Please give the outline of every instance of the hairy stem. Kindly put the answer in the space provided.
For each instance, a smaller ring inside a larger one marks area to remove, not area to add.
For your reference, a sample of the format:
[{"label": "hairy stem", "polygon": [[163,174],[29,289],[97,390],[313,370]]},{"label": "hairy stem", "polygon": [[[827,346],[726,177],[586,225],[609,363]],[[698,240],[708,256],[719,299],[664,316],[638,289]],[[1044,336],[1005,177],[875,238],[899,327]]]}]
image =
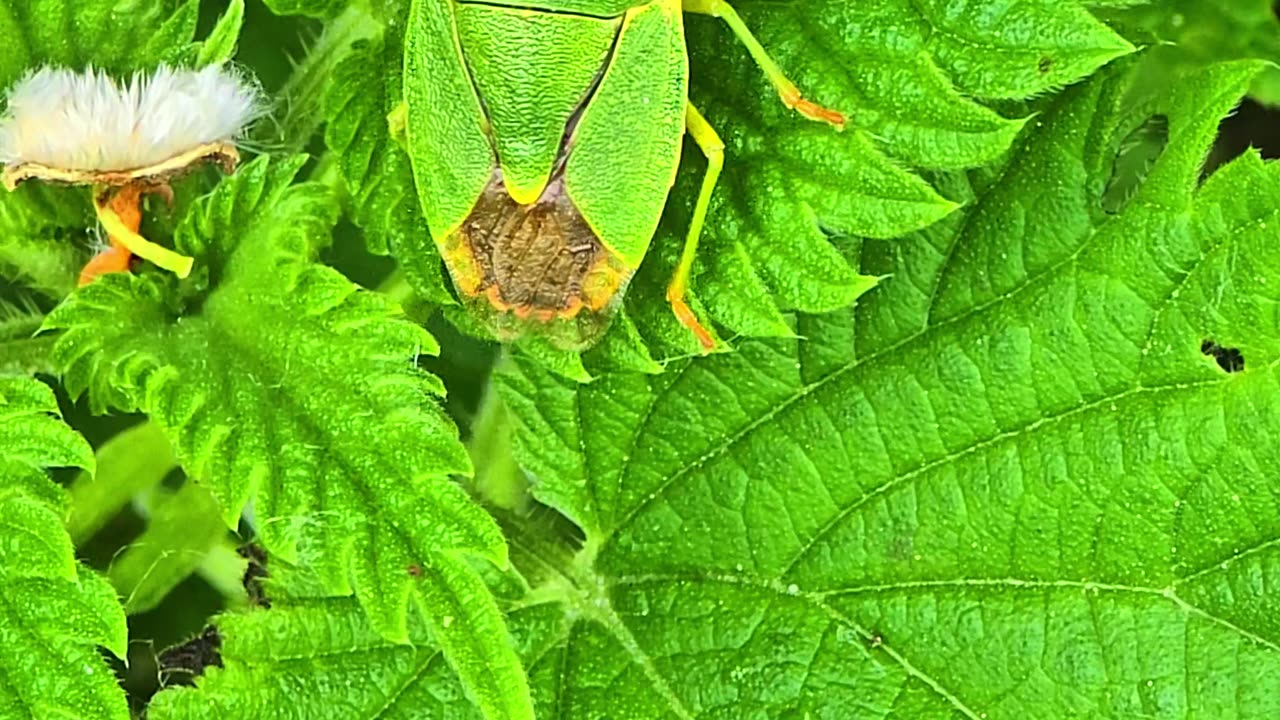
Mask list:
[{"label": "hairy stem", "polygon": [[292,74],[281,89],[277,98],[279,124],[277,136],[272,144],[290,152],[302,151],[324,121],[323,99],[326,85],[335,67],[344,58],[352,43],[372,36],[380,29],[380,24],[361,3],[351,5],[326,25],[319,38],[312,44],[307,53],[295,66]]},{"label": "hairy stem", "polygon": [[512,433],[510,413],[499,395],[490,384],[486,390],[477,414],[471,426],[472,437],[467,447],[476,470],[473,481],[475,492],[491,505],[520,514],[527,510],[530,502],[528,481],[515,459],[512,450]]}]

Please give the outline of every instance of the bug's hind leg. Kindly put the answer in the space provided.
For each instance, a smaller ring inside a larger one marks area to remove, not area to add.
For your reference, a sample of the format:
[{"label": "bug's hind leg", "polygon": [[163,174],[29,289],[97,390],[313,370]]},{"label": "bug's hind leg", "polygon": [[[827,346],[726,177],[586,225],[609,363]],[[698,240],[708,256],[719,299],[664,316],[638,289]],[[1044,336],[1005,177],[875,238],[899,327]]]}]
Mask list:
[{"label": "bug's hind leg", "polygon": [[184,278],[189,276],[194,260],[148,241],[138,234],[141,222],[141,196],[148,188],[134,182],[113,192],[109,191],[95,193],[94,201],[95,210],[98,218],[107,232],[111,247],[91,260],[81,272],[80,285],[87,284],[100,274],[127,270],[130,259],[134,254]]},{"label": "bug's hind leg", "polygon": [[804,98],[795,84],[787,78],[785,74],[755,37],[730,4],[725,0],[682,0],[684,12],[709,15],[721,19],[728,25],[739,41],[745,45],[754,60],[777,90],[782,101],[787,107],[810,119],[830,124],[838,129],[843,130],[846,120],[842,113],[824,107]]},{"label": "bug's hind leg", "polygon": [[686,126],[690,136],[697,144],[708,160],[708,166],[695,207],[679,263],[668,286],[666,297],[678,319],[695,334],[703,348],[709,351],[716,347],[716,341],[709,331],[701,324],[685,300],[692,266],[712,195],[723,167],[724,157],[724,144],[714,129],[692,104],[686,104]]}]

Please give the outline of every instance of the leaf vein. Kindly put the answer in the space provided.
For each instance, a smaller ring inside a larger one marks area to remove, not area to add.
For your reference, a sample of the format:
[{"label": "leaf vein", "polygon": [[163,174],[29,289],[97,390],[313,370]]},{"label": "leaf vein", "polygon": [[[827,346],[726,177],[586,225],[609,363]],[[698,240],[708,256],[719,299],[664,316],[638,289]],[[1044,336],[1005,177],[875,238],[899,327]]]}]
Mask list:
[{"label": "leaf vein", "polygon": [[1043,416],[1030,423],[993,435],[959,450],[919,465],[907,472],[889,479],[861,496],[823,525],[784,567],[782,575],[786,575],[807,553],[821,539],[834,529],[848,516],[872,500],[928,472],[1001,443],[1037,432],[1040,428],[1096,409],[1101,406],[1129,399],[1134,396],[1194,389],[1220,384],[1223,380],[1214,379],[1204,381],[1157,386],[1132,388],[1118,394],[1105,396],[1054,414]]}]

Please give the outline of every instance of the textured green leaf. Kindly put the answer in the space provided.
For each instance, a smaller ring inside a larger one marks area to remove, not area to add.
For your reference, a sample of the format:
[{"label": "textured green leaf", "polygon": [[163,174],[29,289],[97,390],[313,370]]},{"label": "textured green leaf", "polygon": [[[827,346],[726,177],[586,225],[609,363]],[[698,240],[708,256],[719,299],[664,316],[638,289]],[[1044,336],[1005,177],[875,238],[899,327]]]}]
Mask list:
[{"label": "textured green leaf", "polygon": [[[49,317],[46,327],[65,331],[54,351],[67,387],[74,395],[86,391],[94,409],[142,410],[167,432],[187,473],[217,497],[228,522],[234,521],[251,498],[260,541],[271,553],[315,567],[334,592],[354,592],[378,629],[392,639],[404,640],[414,564],[422,566],[420,583],[432,602],[428,618],[439,625],[454,605],[442,601],[461,587],[465,598],[475,600],[454,555],[471,553],[505,565],[506,549],[496,525],[450,477],[471,469],[453,426],[430,397],[443,392],[438,380],[415,367],[418,355],[437,351],[434,340],[378,294],[363,292],[332,269],[310,263],[319,245],[327,242],[337,207],[326,187],[313,183],[291,184],[304,158],[270,164],[264,156],[250,163],[193,208],[177,231],[175,247],[197,259],[197,271],[183,283],[155,270],[107,276],[76,292]],[[528,702],[514,656],[504,643],[497,609],[478,601],[448,629],[450,660],[463,670],[483,661],[493,667],[490,675],[463,674],[472,687],[499,682],[509,703]]]},{"label": "textured green leaf", "polygon": [[145,44],[131,58],[136,63],[132,69],[147,69],[156,62],[166,62],[172,64],[189,64],[198,57],[201,50],[201,42],[190,42],[195,33],[200,17],[200,10],[198,0],[184,0],[167,19],[145,37]]},{"label": "textured green leaf", "polygon": [[[782,106],[747,52],[717,19],[691,17],[689,24],[693,102],[701,107],[727,142],[725,175],[711,209],[704,258],[695,286],[710,315],[737,334],[786,336],[777,316],[750,313],[771,303],[783,310],[825,312],[847,306],[871,286],[828,243],[828,232],[888,239],[931,224],[954,208],[882,153],[920,168],[966,168],[993,161],[1007,151],[1024,120],[1004,118],[966,96],[1022,98],[1042,93],[1084,76],[1133,48],[1073,2],[946,3],[934,0],[828,1],[802,4],[746,1],[736,4],[748,26],[809,97],[847,113],[854,131],[841,135],[795,116]],[[677,204],[691,205],[702,161],[686,164]],[[677,248],[687,214],[673,211],[658,242]],[[676,326],[663,314],[666,334],[647,326],[643,314],[636,319],[647,334],[672,336]]]},{"label": "textured green leaf", "polygon": [[[221,655],[223,669],[213,669],[192,688],[176,688],[159,693],[147,711],[151,720],[188,720],[235,717],[258,718],[304,717],[310,720],[424,720],[480,717],[449,671],[425,624],[415,617],[410,627],[411,645],[391,644],[376,633],[354,603],[339,599],[314,599],[296,603],[277,603],[271,611],[221,616],[217,626],[224,640]],[[511,619],[523,628],[518,640],[521,655],[528,661],[540,658],[562,630],[563,614],[552,606],[538,606],[517,612]],[[341,698],[334,697],[334,688],[342,688]]]},{"label": "textured green leaf", "polygon": [[0,718],[81,718],[85,720],[126,720],[130,713],[113,676],[93,646],[101,645],[123,658],[128,641],[124,615],[109,583],[76,562],[71,542],[62,525],[63,492],[46,477],[45,470],[55,467],[93,468],[93,454],[87,442],[58,419],[56,402],[49,387],[28,378],[0,378]]},{"label": "textured green leaf", "polygon": [[197,56],[196,66],[201,66],[213,64],[220,65],[230,60],[234,54],[244,18],[244,0],[232,0],[206,40],[202,43]]},{"label": "textured green leaf", "polygon": [[298,62],[276,98],[278,127],[273,128],[278,135],[269,139],[272,144],[299,151],[311,146],[319,129],[326,120],[326,90],[357,42],[377,33],[380,25],[363,4],[354,4],[325,23],[323,31],[308,47],[305,56]]},{"label": "textured green leaf", "polygon": [[24,183],[14,192],[0,191],[0,273],[51,298],[61,298],[74,289],[79,271],[89,256],[88,248],[96,242],[87,230],[92,224],[92,208],[89,195],[80,189],[55,188],[35,183]]},{"label": "textured green leaf", "polygon": [[28,70],[44,63],[77,67],[90,64],[114,73],[121,73],[148,66],[183,44],[190,42],[195,31],[198,6],[196,0],[139,0],[123,6],[115,0],[3,0],[0,4],[0,36],[4,41],[4,52],[0,52],[0,87],[6,87]]},{"label": "textured green leaf", "polygon": [[[1260,67],[1237,62],[1189,76],[1152,109],[1168,118],[1169,142],[1135,195],[1114,214],[1103,211],[1102,196],[1125,131],[1144,118],[1126,115],[1127,74],[1109,73],[1047,102],[1003,169],[944,178],[938,186],[967,209],[930,229],[891,243],[867,241],[860,252],[863,268],[894,274],[851,312],[797,317],[796,332],[809,339],[742,343],[737,354],[671,366],[663,376],[609,375],[581,387],[525,362],[501,384],[517,426],[517,456],[534,477],[534,495],[576,520],[586,530],[586,549],[566,571],[574,586],[545,585],[543,594],[584,598],[555,660],[529,664],[535,695],[557,687],[553,717],[1270,718],[1280,714],[1280,628],[1273,584],[1279,564],[1280,340],[1274,314],[1280,299],[1280,222],[1274,201],[1280,168],[1247,153],[1197,187],[1201,164],[1220,124]],[[1238,364],[1215,362],[1215,347],[1239,350]]]},{"label": "textured green leaf", "polygon": [[33,337],[43,322],[44,315],[32,308],[13,308],[0,304],[0,376],[9,375],[32,375],[38,373],[53,373],[48,357],[53,343],[49,337]]}]

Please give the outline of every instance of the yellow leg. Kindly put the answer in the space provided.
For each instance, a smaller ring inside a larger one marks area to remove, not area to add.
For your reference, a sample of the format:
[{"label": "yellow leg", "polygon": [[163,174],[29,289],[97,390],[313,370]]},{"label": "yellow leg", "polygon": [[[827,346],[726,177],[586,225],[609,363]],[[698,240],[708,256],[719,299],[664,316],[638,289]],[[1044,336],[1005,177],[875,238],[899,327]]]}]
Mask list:
[{"label": "yellow leg", "polygon": [[140,218],[141,193],[135,188],[127,185],[107,200],[99,193],[94,200],[95,210],[113,245],[117,245],[146,260],[183,278],[190,274],[194,259],[179,254],[147,240],[138,234],[136,220]]},{"label": "yellow leg", "polygon": [[699,322],[685,301],[689,278],[712,195],[723,167],[724,159],[724,144],[714,129],[691,103],[686,105],[686,126],[690,136],[697,144],[708,160],[708,166],[697,201],[679,263],[668,287],[666,296],[679,320],[695,334],[705,350],[713,350],[716,345],[714,338]]},{"label": "yellow leg", "polygon": [[847,120],[842,113],[823,107],[804,98],[794,83],[790,81],[726,0],[683,0],[683,11],[716,17],[724,21],[743,44],[777,90],[783,103],[789,108],[812,120],[828,123],[842,131]]}]

